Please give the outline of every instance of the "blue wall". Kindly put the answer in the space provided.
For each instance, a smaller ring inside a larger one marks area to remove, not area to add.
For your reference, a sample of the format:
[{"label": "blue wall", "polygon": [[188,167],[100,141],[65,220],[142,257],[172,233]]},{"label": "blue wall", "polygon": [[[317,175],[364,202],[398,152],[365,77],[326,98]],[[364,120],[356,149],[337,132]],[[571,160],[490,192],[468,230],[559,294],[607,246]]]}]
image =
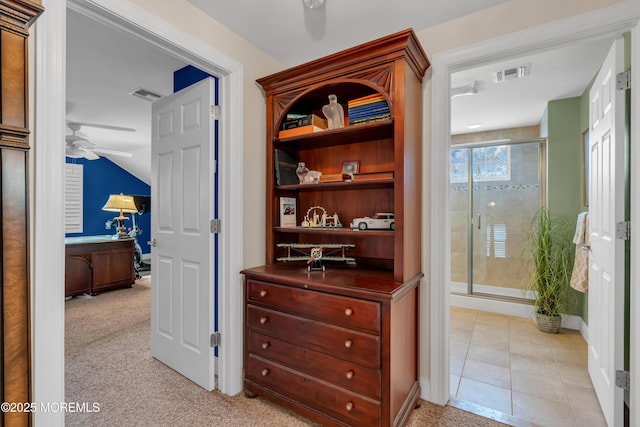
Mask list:
[{"label": "blue wall", "polygon": [[[67,157],[66,163],[83,164],[83,233],[67,233],[66,237],[116,234],[116,228],[105,229],[106,221],[117,216],[117,213],[104,211],[102,209],[110,194],[118,194],[150,196],[150,186],[140,180],[106,158],[101,158],[97,160],[75,159]],[[142,235],[137,238],[144,255],[150,253],[148,242],[150,234],[150,212],[137,216],[138,227],[142,230]],[[124,223],[127,229],[133,225],[130,214],[125,214],[129,219]]]},{"label": "blue wall", "polygon": [[[188,65],[176,71],[175,70],[173,79],[174,89],[174,93],[189,86],[198,82],[208,77],[215,77],[197,68],[190,65]],[[217,84],[217,78],[216,81]]]}]

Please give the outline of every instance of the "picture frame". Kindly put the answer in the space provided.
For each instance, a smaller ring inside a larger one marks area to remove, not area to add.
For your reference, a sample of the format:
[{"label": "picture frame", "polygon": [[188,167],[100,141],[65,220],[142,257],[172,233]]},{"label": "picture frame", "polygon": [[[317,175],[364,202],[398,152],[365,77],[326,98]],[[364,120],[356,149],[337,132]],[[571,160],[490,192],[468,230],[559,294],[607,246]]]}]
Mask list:
[{"label": "picture frame", "polygon": [[297,199],[293,197],[280,197],[280,227],[297,227]]},{"label": "picture frame", "polygon": [[359,173],[360,161],[358,160],[351,160],[347,161],[343,161],[342,166],[342,174],[344,174],[352,176],[355,174]]}]

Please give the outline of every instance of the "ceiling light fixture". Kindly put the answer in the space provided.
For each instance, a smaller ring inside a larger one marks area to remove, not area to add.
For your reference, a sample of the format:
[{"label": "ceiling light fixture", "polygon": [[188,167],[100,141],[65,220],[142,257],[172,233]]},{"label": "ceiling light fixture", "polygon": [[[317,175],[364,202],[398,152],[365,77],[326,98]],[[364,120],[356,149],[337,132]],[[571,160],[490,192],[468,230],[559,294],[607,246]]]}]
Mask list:
[{"label": "ceiling light fixture", "polygon": [[478,83],[479,82],[475,81],[473,83],[468,85],[451,88],[451,98],[453,98],[459,96],[470,95],[474,95],[478,93]]},{"label": "ceiling light fixture", "polygon": [[321,7],[325,4],[325,0],[302,0],[303,4],[309,9],[316,9]]}]

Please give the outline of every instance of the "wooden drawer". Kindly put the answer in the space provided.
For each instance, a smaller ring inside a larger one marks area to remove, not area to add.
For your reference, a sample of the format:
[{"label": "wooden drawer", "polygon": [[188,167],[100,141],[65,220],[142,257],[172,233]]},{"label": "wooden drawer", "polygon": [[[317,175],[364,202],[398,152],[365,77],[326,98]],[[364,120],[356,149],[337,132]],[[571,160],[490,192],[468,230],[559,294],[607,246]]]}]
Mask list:
[{"label": "wooden drawer", "polygon": [[381,416],[381,408],[379,402],[344,389],[316,379],[254,355],[249,355],[248,365],[245,369],[246,378],[277,393],[320,411],[327,416],[337,419],[350,425],[372,426],[379,425]]},{"label": "wooden drawer", "polygon": [[284,286],[248,279],[247,284],[247,302],[252,303],[258,303],[282,309],[288,312],[298,314],[332,323],[349,328],[358,329],[379,334],[381,330],[381,312],[380,303],[335,295],[316,291]]},{"label": "wooden drawer", "polygon": [[363,367],[357,364],[343,360],[262,334],[250,329],[248,342],[249,352],[257,354],[266,359],[280,363],[309,375],[369,396],[377,399],[381,398],[381,376],[380,371]]},{"label": "wooden drawer", "polygon": [[379,369],[381,362],[381,340],[379,336],[367,334],[302,317],[282,313],[248,304],[247,309],[247,326],[270,336],[276,337],[293,344],[303,346],[327,354],[360,364],[373,369]]}]

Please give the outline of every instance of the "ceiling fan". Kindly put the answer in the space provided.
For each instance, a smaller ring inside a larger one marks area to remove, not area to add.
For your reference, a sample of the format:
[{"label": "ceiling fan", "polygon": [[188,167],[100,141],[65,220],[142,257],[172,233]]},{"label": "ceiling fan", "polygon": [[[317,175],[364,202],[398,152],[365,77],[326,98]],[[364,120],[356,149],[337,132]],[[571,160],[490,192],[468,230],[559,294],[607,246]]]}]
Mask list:
[{"label": "ceiling fan", "polygon": [[95,160],[100,158],[97,153],[127,157],[132,157],[132,153],[116,150],[98,147],[92,142],[88,140],[85,136],[81,134],[80,130],[82,126],[100,128],[120,131],[135,132],[135,129],[115,126],[86,123],[72,122],[67,122],[67,127],[72,133],[66,136],[66,156],[73,158],[85,158],[89,160]]}]

